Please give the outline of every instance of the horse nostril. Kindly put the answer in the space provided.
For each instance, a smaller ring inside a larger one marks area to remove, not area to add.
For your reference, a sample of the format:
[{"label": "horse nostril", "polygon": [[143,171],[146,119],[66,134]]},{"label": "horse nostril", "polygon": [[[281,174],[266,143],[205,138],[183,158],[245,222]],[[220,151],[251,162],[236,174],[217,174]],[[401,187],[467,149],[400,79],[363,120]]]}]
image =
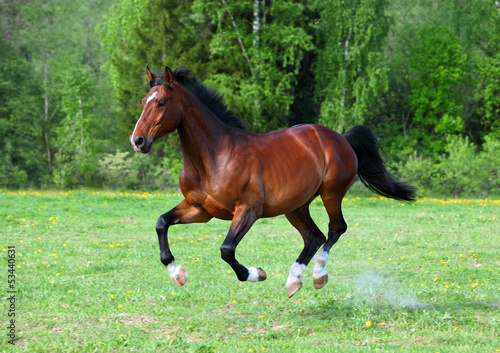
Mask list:
[{"label": "horse nostril", "polygon": [[137,147],[139,148],[143,147],[144,143],[144,139],[141,137],[139,136],[135,138],[134,142],[136,146]]}]

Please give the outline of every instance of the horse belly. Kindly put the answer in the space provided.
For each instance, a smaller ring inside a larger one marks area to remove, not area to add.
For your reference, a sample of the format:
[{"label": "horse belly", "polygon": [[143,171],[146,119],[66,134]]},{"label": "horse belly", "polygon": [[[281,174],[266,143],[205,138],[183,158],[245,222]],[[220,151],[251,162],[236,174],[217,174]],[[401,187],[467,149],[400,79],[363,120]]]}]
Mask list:
[{"label": "horse belly", "polygon": [[308,158],[303,158],[299,168],[296,163],[286,163],[277,171],[266,173],[265,182],[265,201],[263,209],[263,217],[272,217],[291,212],[308,202],[315,197],[322,182],[324,170],[320,162],[316,159]]}]

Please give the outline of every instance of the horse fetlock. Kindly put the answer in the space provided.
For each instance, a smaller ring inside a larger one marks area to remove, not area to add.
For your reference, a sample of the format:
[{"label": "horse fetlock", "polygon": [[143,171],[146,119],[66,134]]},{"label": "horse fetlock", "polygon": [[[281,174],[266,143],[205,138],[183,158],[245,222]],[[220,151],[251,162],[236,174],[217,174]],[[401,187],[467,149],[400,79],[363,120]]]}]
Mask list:
[{"label": "horse fetlock", "polygon": [[317,289],[323,288],[327,284],[328,280],[328,273],[324,268],[326,264],[328,256],[328,251],[322,250],[316,254],[315,259],[315,265],[313,271],[313,279],[314,287]]},{"label": "horse fetlock", "polygon": [[291,266],[290,271],[286,285],[288,296],[291,297],[301,288],[302,284],[301,279],[303,278],[306,266],[305,264],[301,264],[297,262],[296,262]]},{"label": "horse fetlock", "polygon": [[174,262],[174,260],[173,256],[162,253],[160,253],[160,260],[168,269],[168,266]]}]

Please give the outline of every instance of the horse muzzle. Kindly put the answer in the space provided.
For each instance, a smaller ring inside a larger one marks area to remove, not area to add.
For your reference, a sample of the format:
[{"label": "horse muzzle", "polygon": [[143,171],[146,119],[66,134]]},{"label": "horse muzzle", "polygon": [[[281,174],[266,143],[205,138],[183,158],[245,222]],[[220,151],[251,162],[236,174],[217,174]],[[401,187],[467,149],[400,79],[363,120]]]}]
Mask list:
[{"label": "horse muzzle", "polygon": [[132,137],[131,135],[130,142],[132,146],[136,152],[144,153],[148,153],[151,149],[153,141],[152,139],[148,139],[144,138],[141,136],[136,136],[133,140]]}]

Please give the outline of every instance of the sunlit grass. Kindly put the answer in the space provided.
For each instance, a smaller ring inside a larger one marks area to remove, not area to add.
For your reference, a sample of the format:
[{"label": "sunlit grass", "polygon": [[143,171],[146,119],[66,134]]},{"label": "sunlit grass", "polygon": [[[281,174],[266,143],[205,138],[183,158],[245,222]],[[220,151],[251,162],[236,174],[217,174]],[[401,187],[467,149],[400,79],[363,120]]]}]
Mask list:
[{"label": "sunlit grass", "polygon": [[[494,352],[498,348],[499,320],[499,200],[421,199],[414,203],[403,203],[382,198],[348,196],[342,205],[349,228],[332,250],[327,266],[331,279],[323,290],[315,290],[311,282],[312,266],[307,267],[303,288],[291,299],[287,298],[285,286],[289,268],[302,249],[302,239],[283,217],[259,220],[238,247],[237,256],[246,266],[262,266],[269,278],[261,283],[239,282],[229,266],[220,259],[219,249],[230,223],[216,220],[206,223],[171,227],[169,242],[177,263],[185,267],[189,275],[187,284],[180,288],[172,282],[159,260],[157,239],[154,228],[157,217],[182,200],[180,194],[163,192],[151,193],[88,191],[12,191],[0,190],[0,254],[6,254],[7,245],[15,245],[18,293],[16,321],[20,339],[15,351],[36,352],[58,351],[73,352],[145,351],[192,352],[348,352],[361,350],[419,352]],[[311,213],[321,229],[327,231],[328,219],[319,199],[311,204]],[[11,351],[4,336],[0,350]],[[3,323],[7,321],[5,299],[2,303]]]}]

